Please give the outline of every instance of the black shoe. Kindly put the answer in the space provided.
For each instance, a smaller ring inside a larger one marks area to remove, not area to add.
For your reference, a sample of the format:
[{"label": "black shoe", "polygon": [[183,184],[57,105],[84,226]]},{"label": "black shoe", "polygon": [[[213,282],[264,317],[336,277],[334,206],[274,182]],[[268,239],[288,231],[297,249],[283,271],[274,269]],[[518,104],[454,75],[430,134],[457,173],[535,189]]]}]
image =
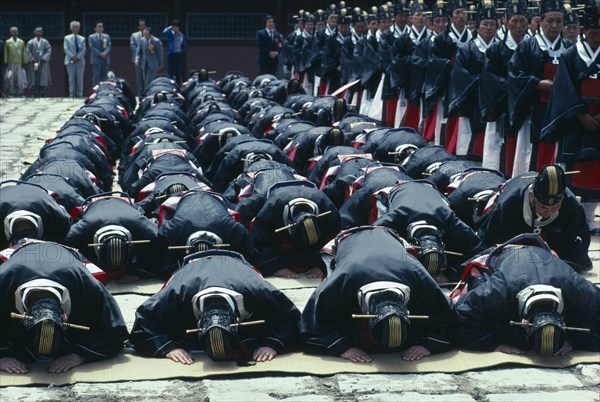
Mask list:
[{"label": "black shoe", "polygon": [[599,236],[600,234],[600,227],[595,227],[597,228],[590,229],[590,235],[593,236]]}]

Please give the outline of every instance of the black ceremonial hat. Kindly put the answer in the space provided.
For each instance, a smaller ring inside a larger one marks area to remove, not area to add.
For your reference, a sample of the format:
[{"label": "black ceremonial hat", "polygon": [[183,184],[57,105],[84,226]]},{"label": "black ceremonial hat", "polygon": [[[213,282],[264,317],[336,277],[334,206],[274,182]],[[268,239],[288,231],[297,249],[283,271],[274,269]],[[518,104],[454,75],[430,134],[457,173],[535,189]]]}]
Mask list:
[{"label": "black ceremonial hat", "polygon": [[563,2],[562,0],[543,0],[541,1],[540,10],[540,14],[542,15],[549,12],[560,12],[564,13],[565,11],[564,7]]},{"label": "black ceremonial hat", "polygon": [[585,28],[600,28],[600,0],[588,0],[585,5],[584,9],[583,26]]},{"label": "black ceremonial hat", "polygon": [[557,165],[545,165],[537,176],[534,182],[533,188],[534,196],[537,200],[546,205],[555,205],[562,201],[566,189],[565,176],[563,169]]}]

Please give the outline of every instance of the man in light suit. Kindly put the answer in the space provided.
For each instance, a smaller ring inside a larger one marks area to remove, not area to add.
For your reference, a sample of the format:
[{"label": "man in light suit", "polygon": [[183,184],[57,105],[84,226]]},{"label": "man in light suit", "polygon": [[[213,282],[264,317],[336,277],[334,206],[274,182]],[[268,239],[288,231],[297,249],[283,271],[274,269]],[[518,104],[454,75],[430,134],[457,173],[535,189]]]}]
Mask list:
[{"label": "man in light suit", "polygon": [[[132,63],[136,64],[135,63],[137,53],[139,46],[140,41],[143,36],[143,32],[146,27],[146,22],[142,18],[138,22],[138,30],[131,35],[130,40],[130,48],[132,56]],[[141,95],[145,86],[144,87],[143,75],[141,65],[137,64],[139,65],[135,65],[136,77],[136,91],[138,95]]]},{"label": "man in light suit", "polygon": [[276,74],[279,61],[279,55],[282,51],[283,37],[276,31],[274,19],[271,15],[265,16],[265,29],[257,30],[256,38],[256,42],[258,49],[258,54],[257,61],[259,65],[259,74]]},{"label": "man in light suit", "polygon": [[110,63],[111,42],[109,34],[103,34],[103,22],[97,21],[95,28],[95,33],[89,36],[90,58],[90,62],[93,71],[92,86],[94,86],[107,77],[108,70]]},{"label": "man in light suit", "polygon": [[83,97],[83,78],[85,67],[85,59],[86,49],[85,38],[79,34],[80,24],[77,20],[70,23],[71,34],[65,36],[63,46],[65,54],[65,58],[64,63],[67,69],[69,85],[69,97]]},{"label": "man in light suit", "polygon": [[143,30],[143,36],[140,41],[135,60],[136,66],[141,66],[143,77],[143,89],[140,93],[145,93],[146,88],[150,85],[155,76],[162,68],[164,59],[163,46],[160,40],[152,35],[152,28],[148,27]]}]

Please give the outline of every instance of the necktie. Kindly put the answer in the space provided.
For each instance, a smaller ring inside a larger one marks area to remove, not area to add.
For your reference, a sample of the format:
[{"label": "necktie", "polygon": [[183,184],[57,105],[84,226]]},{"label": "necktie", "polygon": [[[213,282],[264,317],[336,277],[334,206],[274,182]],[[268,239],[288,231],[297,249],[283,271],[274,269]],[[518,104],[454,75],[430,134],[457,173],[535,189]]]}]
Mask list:
[{"label": "necktie", "polygon": [[271,40],[273,40],[273,32],[269,30],[269,35]]},{"label": "necktie", "polygon": [[79,49],[78,40],[77,36],[74,36],[75,48],[75,53],[77,54],[79,53]]}]

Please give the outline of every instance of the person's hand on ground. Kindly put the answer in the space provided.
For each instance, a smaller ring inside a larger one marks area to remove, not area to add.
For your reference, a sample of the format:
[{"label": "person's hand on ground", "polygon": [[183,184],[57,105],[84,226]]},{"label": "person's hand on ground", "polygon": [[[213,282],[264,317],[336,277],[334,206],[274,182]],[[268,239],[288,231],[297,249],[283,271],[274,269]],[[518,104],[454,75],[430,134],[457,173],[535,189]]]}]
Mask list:
[{"label": "person's hand on ground", "polygon": [[81,365],[84,361],[82,357],[75,353],[70,354],[65,356],[62,356],[53,361],[48,367],[48,371],[52,373],[63,373],[68,371],[74,367]]},{"label": "person's hand on ground", "polygon": [[403,360],[410,361],[419,360],[425,357],[430,355],[431,353],[428,349],[422,346],[418,345],[414,345],[409,348],[403,355]]},{"label": "person's hand on ground", "polygon": [[175,362],[187,365],[192,364],[194,359],[193,358],[187,351],[181,348],[177,348],[167,353],[166,357],[170,359]]},{"label": "person's hand on ground", "polygon": [[0,358],[0,371],[13,374],[24,374],[29,371],[27,366],[21,361],[15,358],[9,357]]},{"label": "person's hand on ground", "polygon": [[343,358],[350,361],[358,363],[369,363],[373,361],[373,360],[365,351],[361,349],[356,347],[352,347],[340,355]]},{"label": "person's hand on ground", "polygon": [[253,359],[258,362],[264,362],[269,361],[276,357],[277,356],[277,352],[271,348],[269,347],[260,347],[255,351],[253,355]]}]

